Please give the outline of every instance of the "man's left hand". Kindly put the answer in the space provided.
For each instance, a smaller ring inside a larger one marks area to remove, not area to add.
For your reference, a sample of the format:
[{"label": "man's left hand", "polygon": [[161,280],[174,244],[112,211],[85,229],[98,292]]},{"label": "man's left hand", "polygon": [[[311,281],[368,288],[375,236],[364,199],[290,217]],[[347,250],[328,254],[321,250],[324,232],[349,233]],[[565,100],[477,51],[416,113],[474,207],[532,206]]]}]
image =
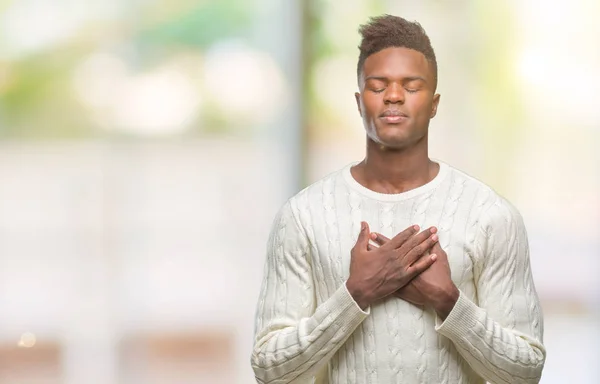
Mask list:
[{"label": "man's left hand", "polygon": [[[459,296],[459,291],[451,279],[451,273],[447,255],[440,245],[438,240],[431,249],[429,253],[437,255],[437,260],[426,270],[417,276],[408,284],[402,288],[396,291],[394,295],[415,305],[422,306],[432,306],[442,321],[446,318],[454,306]],[[389,241],[388,238],[378,233],[371,233],[371,238],[379,247]]]}]

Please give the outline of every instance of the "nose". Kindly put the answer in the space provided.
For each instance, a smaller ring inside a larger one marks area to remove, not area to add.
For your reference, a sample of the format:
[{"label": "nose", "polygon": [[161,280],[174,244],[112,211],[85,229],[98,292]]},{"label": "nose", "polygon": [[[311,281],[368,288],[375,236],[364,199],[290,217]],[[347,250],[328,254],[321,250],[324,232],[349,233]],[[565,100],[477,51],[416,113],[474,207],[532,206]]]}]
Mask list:
[{"label": "nose", "polygon": [[403,104],[405,100],[404,88],[402,86],[395,83],[390,83],[386,89],[385,97],[384,102],[387,104],[397,104],[395,103]]}]

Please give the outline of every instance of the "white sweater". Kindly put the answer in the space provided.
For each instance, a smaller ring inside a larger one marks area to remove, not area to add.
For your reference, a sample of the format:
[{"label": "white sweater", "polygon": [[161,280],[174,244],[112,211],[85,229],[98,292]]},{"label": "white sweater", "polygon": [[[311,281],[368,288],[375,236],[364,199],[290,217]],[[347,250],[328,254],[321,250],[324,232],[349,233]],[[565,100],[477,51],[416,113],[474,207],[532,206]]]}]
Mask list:
[{"label": "white sweater", "polygon": [[[363,187],[350,175],[351,164],[308,187],[289,200],[280,211],[274,222],[268,245],[263,284],[256,313],[255,344],[251,360],[257,381],[261,383],[309,383],[313,381],[332,384],[363,383],[493,383],[538,383],[545,360],[545,349],[542,344],[543,320],[531,273],[527,236],[521,216],[513,206],[481,182],[440,161],[440,171],[432,181],[418,188],[399,194],[381,194]],[[460,291],[459,299],[443,323],[430,308],[423,310],[396,297],[389,297],[374,304],[364,313],[346,290],[351,250],[359,234],[361,221],[367,221],[371,230],[391,237],[413,224],[438,227],[440,244],[448,255],[453,280]]]}]

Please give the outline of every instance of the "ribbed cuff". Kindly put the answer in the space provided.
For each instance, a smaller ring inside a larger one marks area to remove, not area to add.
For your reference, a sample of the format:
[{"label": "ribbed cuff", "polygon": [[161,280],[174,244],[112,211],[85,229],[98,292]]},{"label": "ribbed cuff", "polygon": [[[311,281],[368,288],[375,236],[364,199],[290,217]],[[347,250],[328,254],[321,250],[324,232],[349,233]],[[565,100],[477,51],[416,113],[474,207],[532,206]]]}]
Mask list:
[{"label": "ribbed cuff", "polygon": [[344,301],[348,301],[352,302],[355,307],[360,313],[365,315],[366,316],[370,314],[370,305],[365,312],[362,309],[356,302],[350,293],[347,288],[347,281],[346,281],[342,284],[345,294]]},{"label": "ribbed cuff", "polygon": [[451,311],[444,321],[440,323],[441,319],[436,317],[436,325],[435,330],[439,333],[447,337],[452,340],[457,340],[466,337],[471,330],[475,327],[483,313],[484,316],[483,310],[466,297],[462,291],[460,291],[459,297]]},{"label": "ribbed cuff", "polygon": [[[323,311],[319,310],[320,314],[317,321],[326,323],[328,328],[333,329],[343,329],[342,333],[349,335],[370,313],[370,309],[363,311],[355,301],[347,289],[345,281],[324,304]],[[332,328],[330,324],[335,324]]]}]

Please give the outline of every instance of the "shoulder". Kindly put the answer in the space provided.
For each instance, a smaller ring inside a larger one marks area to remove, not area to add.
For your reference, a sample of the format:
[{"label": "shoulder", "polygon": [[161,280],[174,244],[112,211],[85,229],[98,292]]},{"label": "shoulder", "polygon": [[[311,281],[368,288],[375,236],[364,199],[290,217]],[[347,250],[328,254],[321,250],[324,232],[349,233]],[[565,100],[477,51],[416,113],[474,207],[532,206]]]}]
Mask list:
[{"label": "shoulder", "polygon": [[499,196],[494,190],[494,189],[482,181],[463,171],[450,165],[446,164],[445,165],[448,170],[449,178],[453,184],[460,184],[464,186],[464,188],[470,189],[475,191],[484,198],[482,203],[486,204],[495,199]]},{"label": "shoulder", "polygon": [[323,177],[307,186],[289,199],[287,203],[291,205],[296,213],[299,215],[303,212],[309,212],[307,211],[317,212],[328,203],[329,200],[333,199],[341,184],[344,183],[344,172],[346,172],[352,164],[349,164]]},{"label": "shoulder", "polygon": [[481,230],[487,233],[492,230],[514,225],[523,226],[523,221],[522,216],[516,207],[507,199],[492,188],[491,186],[459,169],[449,166],[452,179],[465,185],[463,186],[474,191],[472,195],[474,197],[473,204],[477,205],[480,213],[477,219]]},{"label": "shoulder", "polygon": [[328,204],[333,204],[334,193],[340,182],[343,182],[342,178],[342,174],[345,169],[351,165],[349,165],[331,173],[307,186],[288,199],[281,207],[278,212],[275,220],[280,226],[292,224],[303,230],[307,228],[310,221],[324,213]]}]

